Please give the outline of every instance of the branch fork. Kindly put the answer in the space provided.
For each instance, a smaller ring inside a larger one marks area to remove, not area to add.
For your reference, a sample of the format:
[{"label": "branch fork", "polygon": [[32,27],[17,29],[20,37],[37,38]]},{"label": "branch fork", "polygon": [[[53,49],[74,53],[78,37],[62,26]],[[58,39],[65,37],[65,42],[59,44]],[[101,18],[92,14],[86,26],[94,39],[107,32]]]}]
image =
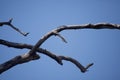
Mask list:
[{"label": "branch fork", "polygon": [[66,43],[67,43],[66,39],[55,30],[52,32],[55,36],[59,36],[57,37],[61,38],[62,41]]}]

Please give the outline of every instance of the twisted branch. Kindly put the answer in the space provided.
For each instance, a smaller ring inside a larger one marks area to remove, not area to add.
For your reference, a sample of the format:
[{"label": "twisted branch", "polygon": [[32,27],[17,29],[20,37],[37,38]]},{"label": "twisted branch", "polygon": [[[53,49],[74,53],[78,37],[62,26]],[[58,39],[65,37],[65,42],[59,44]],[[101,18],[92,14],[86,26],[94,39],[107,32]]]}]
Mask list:
[{"label": "twisted branch", "polygon": [[[35,53],[36,49],[40,47],[48,38],[59,33],[60,32],[64,30],[68,30],[81,29],[120,29],[120,25],[116,24],[105,23],[101,23],[99,24],[93,24],[79,25],[66,25],[68,26],[65,25],[61,26],[56,29],[53,30],[49,32],[40,39],[30,51],[29,54],[33,55],[31,54]],[[62,37],[62,40],[65,40],[66,43],[66,40]],[[60,36],[60,38],[61,38],[61,37]]]},{"label": "twisted branch", "polygon": [[[1,73],[18,64],[25,63],[34,59],[37,60],[35,59],[39,59],[39,56],[37,55],[31,56],[27,53],[22,55],[21,55],[14,58],[0,65],[0,73]],[[77,66],[81,71],[82,72],[88,71],[87,70],[91,65],[92,67],[93,63],[89,64],[88,63],[89,67],[88,68],[81,65],[78,61],[70,57],[60,56],[58,56],[49,51],[45,50],[47,49],[38,48],[37,51],[38,52],[46,55],[50,57],[55,60],[58,64],[63,65],[62,60],[66,60],[71,62]],[[28,49],[32,49],[34,46],[27,44],[17,43],[11,42],[4,40],[0,39],[0,44],[10,47],[21,49],[25,49],[23,48]],[[25,56],[24,58],[23,60],[23,56]],[[16,62],[17,60],[17,64]],[[12,66],[9,66],[10,65]]]},{"label": "twisted branch", "polygon": [[[49,32],[40,39],[35,45],[36,46],[34,46],[27,44],[15,43],[6,41],[1,39],[0,42],[0,44],[10,47],[18,48],[22,49],[24,48],[31,49],[28,53],[18,56],[0,65],[0,73],[4,72],[5,71],[18,64],[21,64],[29,61],[39,59],[40,57],[35,53],[38,52],[42,53],[50,57],[55,60],[61,65],[63,65],[62,60],[66,60],[71,62],[77,66],[81,71],[82,72],[86,72],[89,67],[93,65],[93,63],[89,64],[85,67],[81,65],[78,61],[72,58],[63,56],[58,56],[45,49],[39,48],[48,38],[54,35],[59,37],[65,42],[67,42],[64,37],[63,37],[58,33],[64,30],[68,30],[81,29],[120,29],[120,25],[114,24],[104,23],[100,23],[102,24],[94,24],[78,25],[73,25],[61,26],[56,29],[53,30]],[[8,25],[12,27],[13,29],[13,26],[11,26],[11,21],[13,20],[8,21],[10,22],[2,22],[1,21],[0,26],[4,25]],[[14,29],[17,30],[19,33],[19,30],[18,29]],[[37,55],[36,56],[36,57],[33,56]],[[8,66],[10,65],[11,65],[13,66]],[[7,65],[8,67],[6,68]]]}]

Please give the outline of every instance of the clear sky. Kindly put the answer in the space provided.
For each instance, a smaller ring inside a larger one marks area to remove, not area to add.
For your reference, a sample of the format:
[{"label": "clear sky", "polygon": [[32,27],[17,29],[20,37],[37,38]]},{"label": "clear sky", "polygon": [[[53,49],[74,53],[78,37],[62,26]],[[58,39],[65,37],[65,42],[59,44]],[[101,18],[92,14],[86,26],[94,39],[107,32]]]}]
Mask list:
[{"label": "clear sky", "polygon": [[[32,61],[24,64],[18,65],[14,67],[0,75],[0,80],[120,80],[120,57],[120,30],[111,30],[107,29],[101,30],[86,29],[82,30],[75,30],[64,31],[60,33],[65,37],[68,42],[67,44],[63,43],[58,37],[54,37],[54,36],[47,40],[41,47],[46,49],[52,52],[57,55],[62,55],[69,56],[76,59],[77,60],[82,64],[85,66],[89,63],[93,62],[95,64],[85,73],[81,73],[79,69],[73,64],[72,63],[67,61],[63,61],[64,65],[62,66],[60,65],[50,58],[41,54],[41,59],[40,59],[36,61]],[[4,26],[0,28],[0,38],[3,39],[10,41],[22,43],[25,43],[34,45],[44,34],[53,29],[61,25],[83,24],[92,23],[94,24],[103,22],[119,24],[120,22],[120,0],[0,0],[0,22],[3,21],[7,21],[11,18],[13,18],[13,24],[20,29],[25,32],[30,32],[30,34],[26,37],[23,36],[18,33],[9,27],[8,26]],[[30,50],[24,49],[19,49],[9,48],[5,46],[1,45],[0,46],[0,52],[1,50],[0,59],[0,63],[2,63],[18,55],[28,52]]]}]

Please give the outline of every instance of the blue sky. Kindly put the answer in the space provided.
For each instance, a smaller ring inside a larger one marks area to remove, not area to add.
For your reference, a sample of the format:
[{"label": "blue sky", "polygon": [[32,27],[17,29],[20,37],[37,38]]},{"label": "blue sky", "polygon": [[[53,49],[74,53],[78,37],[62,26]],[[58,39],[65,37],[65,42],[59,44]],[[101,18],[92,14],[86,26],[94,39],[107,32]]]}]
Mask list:
[{"label": "blue sky", "polygon": [[[94,64],[90,69],[89,67],[89,71],[85,73],[81,73],[77,67],[71,63],[66,61],[63,61],[64,65],[62,66],[58,64],[53,60],[47,56],[41,54],[41,59],[27,63],[19,65],[16,66],[11,69],[0,75],[0,79],[3,80],[25,80],[23,79],[30,80],[41,80],[39,79],[46,80],[100,80],[120,80],[120,62],[119,64],[120,58],[119,59],[120,53],[120,42],[119,44],[120,38],[120,31],[118,30],[111,30],[107,29],[101,30],[86,29],[82,30],[75,30],[64,31],[60,33],[65,37],[68,42],[67,44],[63,43],[59,38],[54,36],[48,39],[41,47],[46,49],[56,54],[57,55],[62,55],[69,56],[76,59],[77,60],[84,65],[86,65],[89,63],[93,62]],[[31,44],[34,45],[44,34],[53,29],[61,25],[68,25],[81,24],[94,23],[92,24],[104,22],[111,23],[119,24],[120,18],[119,19],[120,9],[119,0],[0,0],[0,21],[7,21],[11,18],[13,18],[13,24],[20,29],[25,32],[30,32],[30,34],[26,37],[23,36],[18,33],[9,27],[8,26],[4,26],[0,28],[0,38],[3,39],[15,42]],[[0,46],[1,53],[0,56],[0,63],[2,63],[18,55],[28,52],[30,50],[24,49],[19,49],[9,48],[5,46],[1,45]]]}]

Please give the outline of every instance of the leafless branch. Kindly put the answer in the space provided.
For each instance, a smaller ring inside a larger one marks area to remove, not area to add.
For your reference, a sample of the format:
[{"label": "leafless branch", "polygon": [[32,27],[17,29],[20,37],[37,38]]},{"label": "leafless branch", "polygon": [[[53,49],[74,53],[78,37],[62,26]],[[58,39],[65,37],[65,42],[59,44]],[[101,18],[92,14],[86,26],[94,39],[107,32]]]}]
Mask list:
[{"label": "leafless branch", "polygon": [[[53,30],[49,32],[40,39],[30,51],[29,54],[31,54],[35,53],[36,49],[42,45],[48,38],[59,33],[60,32],[64,30],[68,30],[81,29],[120,29],[120,25],[116,24],[105,23],[101,23],[99,24],[93,24],[79,25],[66,25],[68,26],[65,25],[61,26],[56,29]],[[63,40],[65,40],[65,43],[66,41],[63,37]],[[61,37],[60,36],[60,38],[61,38]]]},{"label": "leafless branch", "polygon": [[17,56],[9,60],[2,64],[0,64],[0,74],[13,67],[13,66],[17,66],[16,65],[28,62],[32,60],[36,60],[40,58],[39,55],[36,54],[32,56],[27,53],[25,53],[25,54]]},{"label": "leafless branch", "polygon": [[[58,56],[54,54],[49,51],[48,51],[45,49],[39,48],[38,47],[37,52],[42,53],[50,57],[60,64],[61,65],[63,65],[62,60],[66,60],[71,62],[75,64],[81,71],[82,72],[88,71],[86,70],[89,69],[83,66],[76,60],[72,58],[63,56]],[[2,63],[0,66],[1,67],[3,68],[0,68],[0,71],[2,74],[1,70],[2,72],[4,67],[5,69],[4,70],[8,69],[18,64],[27,62],[32,60],[34,60],[30,58],[32,57],[33,59],[32,55],[31,57],[28,53],[25,54],[28,55],[30,56],[28,56],[24,59],[23,60],[22,57],[21,56],[18,57],[21,57],[21,58],[17,59],[19,58],[16,58],[16,57],[12,59],[13,62],[9,63],[8,62],[8,61],[4,63],[5,65],[5,67]],[[4,40],[1,39],[0,42],[0,44],[10,47],[21,49],[25,49],[24,48],[28,49],[32,49],[34,46],[27,44],[17,43],[11,42]],[[14,63],[15,59],[16,60],[18,61],[19,59],[19,61],[20,62]],[[34,56],[35,60],[37,56],[37,58],[38,60],[38,56],[34,55],[36,56],[35,58]],[[10,64],[14,64],[10,66],[9,67]],[[21,63],[20,61],[20,59],[22,61]],[[11,61],[10,59],[9,61]],[[93,64],[92,62],[91,64]]]},{"label": "leafless branch", "polygon": [[54,31],[53,33],[54,35],[59,37],[59,39],[60,37],[62,41],[66,43],[67,43],[67,42],[64,37],[61,36],[58,32]]},{"label": "leafless branch", "polygon": [[[50,57],[55,60],[60,64],[63,65],[62,60],[70,61],[71,62],[77,66],[81,71],[82,72],[86,72],[89,67],[93,65],[93,63],[89,64],[85,67],[81,65],[78,61],[70,57],[60,56],[58,56],[45,49],[39,48],[48,38],[54,35],[60,37],[64,42],[68,42],[58,33],[64,30],[68,30],[83,29],[120,29],[120,25],[114,24],[104,23],[100,23],[102,24],[94,24],[78,25],[73,25],[61,26],[56,29],[53,30],[49,32],[45,35],[33,46],[34,45],[25,44],[10,42],[0,39],[0,44],[10,47],[18,48],[22,49],[24,48],[31,49],[28,53],[21,55],[18,56],[0,65],[0,73],[1,73],[18,64],[20,64],[33,60],[39,59],[41,57],[37,54],[35,53],[38,52],[39,52],[44,54]],[[11,26],[11,21],[13,20],[9,20],[9,22],[2,22],[1,21],[0,26],[4,25],[8,25],[12,27],[13,29],[14,27],[15,26]],[[18,29],[14,29],[17,30],[19,33],[19,30]],[[8,67],[5,67],[6,66]]]},{"label": "leafless branch", "polygon": [[28,33],[23,32],[17,28],[13,25],[11,24],[13,19],[12,18],[7,22],[0,22],[0,26],[7,25],[9,26],[24,36],[26,36],[30,33]]}]

